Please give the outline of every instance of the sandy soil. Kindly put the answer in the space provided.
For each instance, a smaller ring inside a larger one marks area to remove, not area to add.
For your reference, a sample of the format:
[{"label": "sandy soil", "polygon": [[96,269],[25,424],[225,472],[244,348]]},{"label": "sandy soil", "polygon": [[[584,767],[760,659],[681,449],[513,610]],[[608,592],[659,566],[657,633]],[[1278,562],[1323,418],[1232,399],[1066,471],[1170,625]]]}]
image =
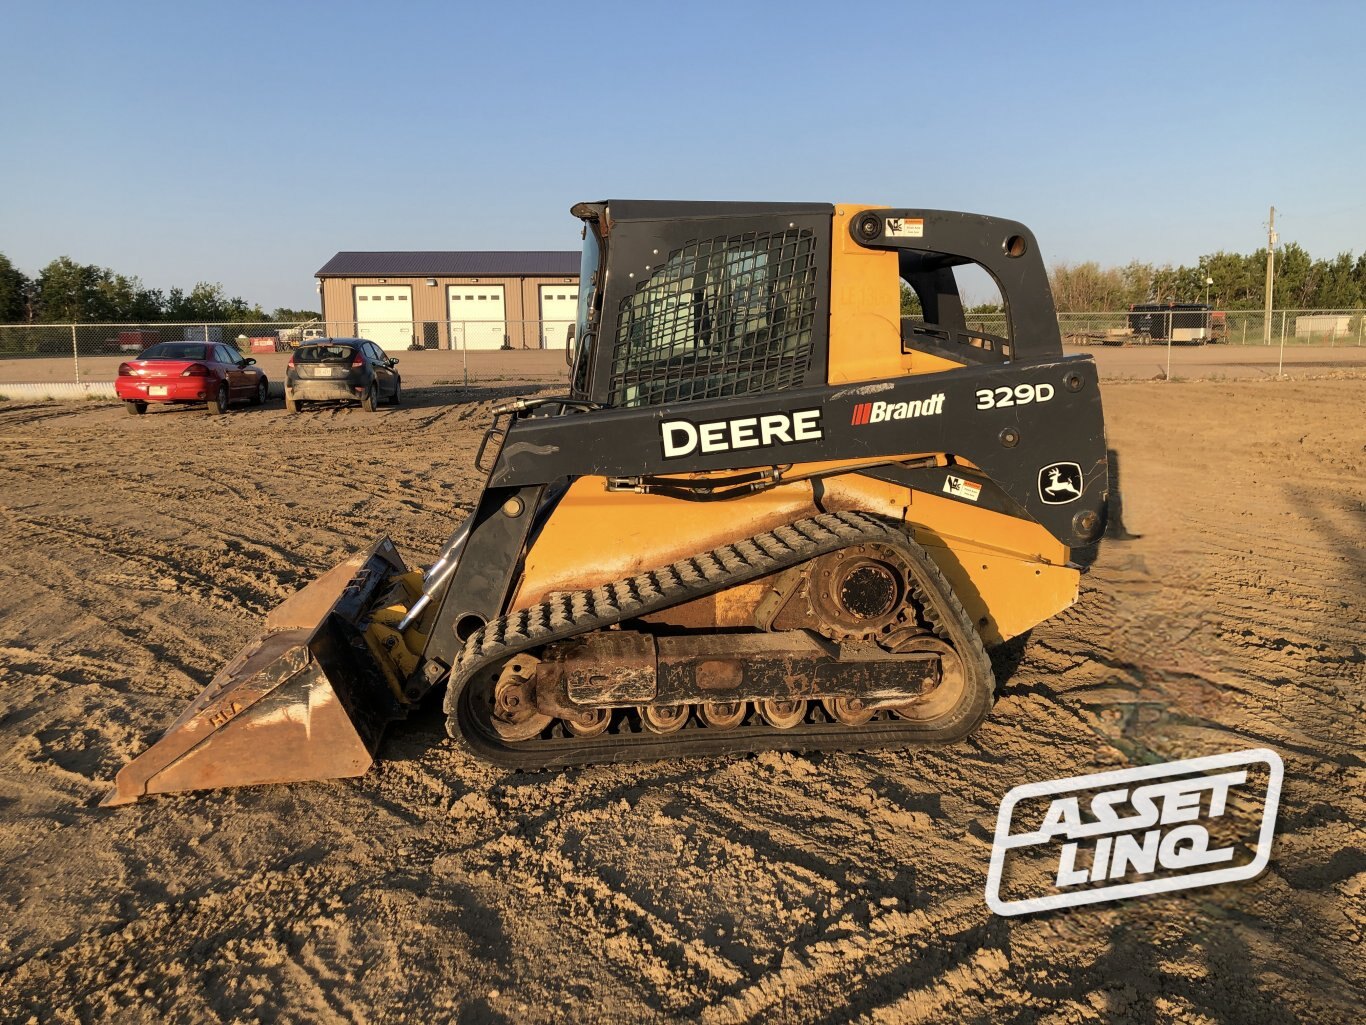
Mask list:
[{"label": "sandy soil", "polygon": [[[1111,438],[1122,475],[1122,522],[1102,548],[1078,606],[1036,630],[988,722],[971,741],[947,748],[817,757],[774,756],[515,776],[488,769],[453,751],[433,713],[391,731],[379,767],[363,779],[168,797],[113,811],[94,807],[115,770],[175,716],[277,601],[346,554],[388,531],[412,560],[429,559],[478,490],[471,450],[497,391],[425,392],[397,412],[317,411],[290,419],[278,406],[213,418],[187,409],[134,418],[109,405],[0,405],[0,898],[0,1019],[8,1021],[749,1021],[1338,1022],[1357,1019],[1366,991],[1366,770],[1363,765],[1366,478],[1366,378],[1105,386]],[[1255,882],[1011,919],[992,916],[982,897],[999,800],[1018,782],[1265,745],[1280,751],[1288,770],[1272,867]]]}]

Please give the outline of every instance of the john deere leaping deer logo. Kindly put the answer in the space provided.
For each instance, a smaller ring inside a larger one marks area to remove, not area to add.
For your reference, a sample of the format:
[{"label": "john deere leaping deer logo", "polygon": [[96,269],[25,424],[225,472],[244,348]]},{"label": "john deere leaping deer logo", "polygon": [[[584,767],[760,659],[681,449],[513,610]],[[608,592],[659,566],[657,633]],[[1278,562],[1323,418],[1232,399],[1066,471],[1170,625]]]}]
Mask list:
[{"label": "john deere leaping deer logo", "polygon": [[1058,462],[1045,467],[1039,471],[1038,485],[1040,497],[1046,504],[1065,504],[1081,497],[1083,486],[1083,476],[1079,464],[1072,462]]}]

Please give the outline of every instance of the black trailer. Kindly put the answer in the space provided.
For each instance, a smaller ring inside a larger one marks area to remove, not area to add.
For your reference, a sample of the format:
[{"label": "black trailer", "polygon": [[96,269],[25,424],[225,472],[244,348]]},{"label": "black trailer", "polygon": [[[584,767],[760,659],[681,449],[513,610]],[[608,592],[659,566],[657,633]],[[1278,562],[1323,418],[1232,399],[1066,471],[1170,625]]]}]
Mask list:
[{"label": "black trailer", "polygon": [[1144,337],[1153,341],[1201,345],[1214,339],[1212,308],[1206,304],[1194,303],[1148,303],[1131,305],[1128,320],[1129,331],[1136,337]]}]

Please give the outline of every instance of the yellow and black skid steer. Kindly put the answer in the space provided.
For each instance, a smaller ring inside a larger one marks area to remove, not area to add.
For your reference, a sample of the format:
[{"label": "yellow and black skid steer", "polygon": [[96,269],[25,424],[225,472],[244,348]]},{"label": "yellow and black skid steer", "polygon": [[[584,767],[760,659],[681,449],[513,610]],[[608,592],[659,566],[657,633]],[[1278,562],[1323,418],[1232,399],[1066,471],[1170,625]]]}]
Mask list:
[{"label": "yellow and black skid steer", "polygon": [[[584,233],[579,313],[569,341],[568,393],[515,400],[497,409],[475,461],[489,474],[478,504],[428,568],[412,570],[387,538],[313,582],[267,617],[264,634],[236,656],[155,744],[121,770],[105,805],[169,791],[360,775],[371,765],[384,727],[443,686],[449,733],[479,758],[514,769],[773,750],[860,749],[962,739],[988,715],[996,688],[988,652],[1076,601],[1083,556],[1103,533],[1108,479],[1101,399],[1092,358],[1063,355],[1051,294],[1033,234],[1016,222],[966,213],[853,205],[615,201],[575,205]],[[1000,288],[1001,310],[989,320],[965,315],[960,274],[974,266]]]}]

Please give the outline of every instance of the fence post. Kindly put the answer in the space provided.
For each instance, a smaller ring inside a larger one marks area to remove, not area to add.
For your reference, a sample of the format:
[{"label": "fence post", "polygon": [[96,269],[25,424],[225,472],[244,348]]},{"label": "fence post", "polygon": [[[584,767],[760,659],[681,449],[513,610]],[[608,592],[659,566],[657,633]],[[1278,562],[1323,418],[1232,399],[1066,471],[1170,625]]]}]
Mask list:
[{"label": "fence post", "polygon": [[468,350],[467,343],[467,333],[468,323],[464,322],[462,327],[461,336],[461,347],[464,385],[469,386]]},{"label": "fence post", "polygon": [[1246,345],[1246,338],[1248,321],[1246,317],[1245,317],[1243,322],[1242,339],[1241,345]]},{"label": "fence post", "polygon": [[80,373],[79,358],[77,336],[77,328],[75,323],[71,324],[72,343],[73,361],[75,373],[76,383],[80,385]]},{"label": "fence post", "polygon": [[1283,376],[1283,361],[1286,333],[1286,315],[1284,310],[1281,314],[1281,321],[1280,344],[1278,359],[1278,379]]}]

